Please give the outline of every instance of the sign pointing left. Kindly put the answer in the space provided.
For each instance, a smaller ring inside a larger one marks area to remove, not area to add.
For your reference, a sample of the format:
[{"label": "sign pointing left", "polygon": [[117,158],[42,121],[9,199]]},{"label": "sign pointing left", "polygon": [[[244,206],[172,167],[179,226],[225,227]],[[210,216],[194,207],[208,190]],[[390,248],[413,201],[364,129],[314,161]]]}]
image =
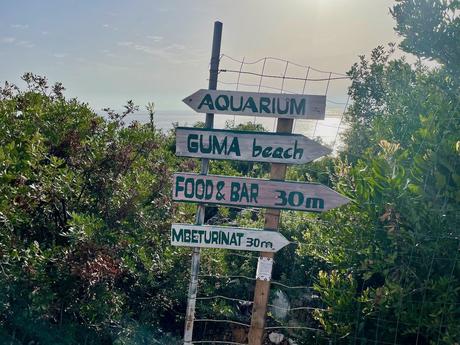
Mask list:
[{"label": "sign pointing left", "polygon": [[182,100],[196,112],[203,113],[224,114],[282,118],[295,119],[314,119],[321,120],[325,118],[326,96],[322,95],[277,94],[275,93],[264,93],[246,92],[222,90],[211,90],[201,89]]},{"label": "sign pointing left", "polygon": [[267,231],[254,229],[198,225],[178,224],[172,224],[171,229],[171,244],[175,246],[203,247],[212,248],[217,248],[252,251],[263,251],[276,252],[285,246],[290,243],[286,238],[279,233],[274,231]]}]

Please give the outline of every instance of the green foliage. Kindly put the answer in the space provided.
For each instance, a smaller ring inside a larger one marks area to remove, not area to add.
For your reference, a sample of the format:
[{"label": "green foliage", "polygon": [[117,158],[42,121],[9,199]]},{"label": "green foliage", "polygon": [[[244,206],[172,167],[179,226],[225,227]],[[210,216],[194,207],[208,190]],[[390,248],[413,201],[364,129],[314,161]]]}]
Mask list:
[{"label": "green foliage", "polygon": [[[460,267],[458,257],[460,226],[458,214],[460,202],[460,160],[459,33],[458,0],[398,0],[392,10],[397,32],[403,36],[401,47],[407,52],[437,61],[442,66],[430,70],[419,63],[412,66],[403,59],[392,59],[394,46],[374,48],[369,60],[361,56],[348,73],[352,81],[349,93],[353,102],[346,115],[345,152],[307,164],[288,168],[287,179],[320,182],[351,198],[349,205],[320,214],[283,211],[280,232],[299,246],[289,245],[277,254],[272,279],[288,286],[314,286],[309,289],[284,289],[292,309],[282,321],[269,311],[268,326],[290,325],[317,328],[320,332],[292,330],[289,336],[301,343],[342,343],[455,344],[460,338]],[[106,108],[107,118],[96,115],[86,104],[64,97],[61,83],[49,87],[45,78],[26,73],[27,91],[7,83],[0,91],[0,344],[152,344],[178,344],[184,320],[190,249],[170,246],[168,235],[171,222],[193,223],[196,205],[171,203],[171,174],[176,171],[199,172],[199,160],[176,158],[174,131],[164,133],[154,127],[154,103],[148,104],[149,124],[124,124],[124,117],[138,109],[129,101],[121,114]],[[218,250],[202,250],[199,296],[226,296],[237,300],[219,298],[197,300],[197,316],[202,318],[229,319],[249,324],[251,306],[238,300],[252,300],[257,254]],[[207,223],[263,228],[264,210],[208,207],[205,214]],[[212,161],[209,172],[222,175],[268,177],[268,164],[230,161]],[[196,322],[195,333],[210,339],[232,339],[232,330],[225,325]],[[229,129],[264,131],[262,125],[227,123]]]},{"label": "green foliage", "polygon": [[[192,204],[173,204],[170,197],[172,173],[176,171],[199,171],[199,160],[177,158],[174,153],[175,140],[173,131],[166,133],[157,130],[151,121],[144,125],[137,123],[124,125],[124,118],[137,108],[129,101],[121,115],[107,108],[108,120],[95,114],[88,106],[73,99],[65,99],[59,84],[50,91],[44,78],[29,74],[24,77],[29,89],[23,91],[10,84],[1,89],[0,112],[0,269],[0,342],[24,344],[34,341],[43,344],[148,344],[153,336],[158,343],[175,344],[175,337],[161,333],[161,329],[172,332],[178,337],[182,329],[189,277],[189,249],[169,246],[169,230],[171,222],[193,223],[196,206]],[[200,296],[224,295],[252,300],[254,284],[252,280],[227,278],[234,275],[254,277],[258,253],[244,255],[222,250],[202,251],[201,273],[215,276],[200,278]],[[282,253],[274,275],[276,279],[290,285],[301,284],[311,263],[308,258],[296,256],[294,245]],[[205,215],[208,223],[263,227],[263,213],[253,210],[242,212],[238,208],[208,207]],[[239,303],[221,299],[198,301],[197,314],[201,317],[220,317],[249,323],[250,307],[243,312]],[[213,161],[210,166],[210,173],[225,175],[267,177],[268,164],[225,161]],[[196,332],[206,329],[220,339],[225,332],[231,338],[230,331],[217,325],[209,326],[197,323]],[[283,231],[288,238],[299,237],[301,233],[287,224]],[[237,126],[241,130],[265,130],[250,123]]]},{"label": "green foliage", "polygon": [[323,292],[321,296],[326,305],[334,305],[333,309],[319,310],[314,311],[325,331],[330,334],[349,334],[351,330],[351,326],[354,322],[356,306],[355,294],[356,288],[356,282],[350,274],[341,274],[336,270],[332,270],[329,274],[321,270],[318,275],[318,280],[315,286],[316,289]]},{"label": "green foliage", "polygon": [[304,233],[299,253],[322,261],[327,268],[320,272],[315,286],[327,308],[315,312],[315,316],[335,343],[364,342],[373,339],[378,342],[427,344],[432,343],[453,344],[460,336],[460,313],[457,306],[460,295],[460,267],[457,255],[459,246],[460,225],[458,214],[460,182],[459,175],[460,98],[458,92],[458,79],[446,68],[429,70],[418,64],[411,66],[402,59],[390,60],[390,53],[379,47],[373,51],[369,62],[362,56],[349,72],[352,82],[350,89],[353,103],[347,114],[348,130],[344,138],[347,149],[335,161],[330,179],[336,190],[348,196],[353,201],[349,205],[323,214],[303,225]]},{"label": "green foliage", "polygon": [[397,23],[395,29],[400,35],[404,37],[401,44],[401,48],[406,51],[425,58],[433,59],[446,66],[447,70],[460,78],[460,47],[459,43],[460,29],[460,18],[459,14],[460,6],[460,1],[456,0],[396,0],[397,4],[392,8],[391,12]]},{"label": "green foliage", "polygon": [[73,99],[67,100],[62,95],[63,87],[57,83],[50,91],[45,79],[31,74],[23,76],[28,85],[26,92],[6,83],[1,90],[0,109],[0,266],[0,323],[2,342],[27,343],[32,340],[45,344],[96,344],[109,342],[129,343],[125,325],[130,320],[137,320],[139,327],[156,327],[165,322],[171,330],[178,321],[174,309],[184,304],[185,272],[181,268],[186,257],[185,251],[173,249],[168,245],[168,233],[173,214],[178,211],[182,218],[192,216],[187,209],[173,206],[170,197],[171,183],[169,178],[174,170],[187,170],[191,162],[177,159],[171,149],[172,138],[150,126],[133,123],[127,127],[123,124],[124,117],[137,108],[129,101],[122,115],[108,109],[109,121],[95,114],[88,106]]}]

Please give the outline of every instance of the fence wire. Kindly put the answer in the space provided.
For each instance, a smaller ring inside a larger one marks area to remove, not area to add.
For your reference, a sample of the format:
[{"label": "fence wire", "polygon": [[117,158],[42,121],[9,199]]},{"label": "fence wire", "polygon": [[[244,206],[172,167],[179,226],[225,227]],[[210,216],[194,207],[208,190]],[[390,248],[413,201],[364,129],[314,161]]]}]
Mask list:
[{"label": "fence wire", "polygon": [[[225,89],[232,89],[240,91],[269,92],[292,94],[311,94],[326,95],[326,120],[294,120],[293,132],[317,139],[337,152],[342,148],[341,135],[347,126],[344,116],[351,101],[347,91],[351,81],[346,74],[322,70],[313,67],[282,59],[271,57],[265,57],[251,62],[245,58],[238,59],[222,53],[218,83]],[[324,304],[312,306],[307,304],[284,307],[274,303],[273,295],[269,301],[270,319],[265,328],[266,332],[278,332],[294,340],[301,334],[308,332],[315,343],[341,344],[345,342],[351,344],[380,344],[397,345],[402,324],[415,330],[417,337],[412,342],[417,345],[422,345],[422,311],[417,320],[403,320],[400,312],[395,320],[386,320],[381,308],[369,315],[363,316],[364,303],[358,301],[354,316],[344,313],[339,321],[354,319],[356,324],[369,320],[375,321],[375,331],[373,337],[364,338],[360,335],[358,326],[345,340],[337,335],[326,336],[323,326],[313,321],[315,312],[327,313],[331,311]],[[194,343],[243,344],[239,342],[229,342],[222,339],[218,341],[209,340],[206,324],[228,325],[222,328],[227,330],[232,327],[241,327],[247,330],[251,318],[242,321],[236,317],[240,306],[252,307],[252,303],[256,255],[226,251],[225,257],[234,257],[241,266],[252,268],[253,277],[244,274],[226,275],[209,269],[201,274],[200,279],[209,283],[213,282],[219,292],[204,291],[197,299],[203,307],[198,312],[208,311],[226,300],[229,309],[220,315],[202,316],[195,321],[203,325],[201,335]],[[420,233],[417,229],[412,234],[411,240],[418,245],[411,246],[409,255],[404,258],[408,269],[414,261],[428,259],[420,255],[417,246],[427,243],[440,244],[442,240],[455,241],[458,249],[453,256],[445,257],[433,254],[427,261],[427,277],[415,277],[424,282],[421,287],[422,299],[409,302],[405,299],[411,299],[411,295],[420,291],[413,291],[406,295],[401,294],[398,302],[400,308],[404,305],[425,310],[435,303],[445,306],[447,301],[427,301],[428,283],[438,264],[451,265],[450,276],[452,282],[458,262],[458,253],[460,249],[459,234],[438,233],[432,236]],[[314,294],[314,288],[311,283],[305,285],[291,286],[278,279],[271,282],[275,291],[282,291],[282,295],[289,299],[291,294],[300,294],[311,299]],[[303,316],[311,323],[297,324],[276,317],[277,311],[282,313],[303,312]],[[327,226],[341,232],[332,219],[324,220],[307,213],[304,224]],[[278,119],[256,117],[251,118],[253,123],[275,130]],[[290,243],[319,252],[330,250],[331,244],[310,244],[300,243],[295,240]],[[243,291],[240,296],[225,295],[225,287],[234,287],[236,283],[242,286]],[[438,340],[435,344],[443,344],[443,321],[450,316],[444,313],[440,316]],[[227,116],[228,120],[235,126],[240,123],[246,123],[248,118],[241,116]],[[393,342],[381,337],[382,331],[390,327],[395,330]],[[407,291],[409,282],[402,273],[399,278],[399,286]],[[321,171],[316,168],[306,167],[305,171],[317,174],[329,174],[327,170]],[[245,212],[258,213],[265,211],[260,209],[231,207]],[[342,248],[346,253],[355,253],[356,248]],[[426,149],[426,144],[422,143],[415,155]],[[376,241],[380,231],[374,231],[372,241]],[[460,303],[449,304],[456,310],[460,309]],[[438,146],[433,149],[435,153],[442,148]],[[420,223],[429,225],[422,217]],[[375,205],[370,203],[360,206],[365,207]],[[425,178],[425,185],[429,182]]]},{"label": "fence wire", "polygon": [[[345,128],[343,120],[343,116],[349,104],[349,97],[347,97],[347,89],[350,83],[349,77],[343,73],[320,70],[311,66],[299,64],[288,60],[271,57],[266,57],[253,61],[248,61],[244,58],[238,59],[222,53],[221,57],[218,83],[225,89],[233,89],[237,91],[270,92],[293,94],[306,94],[327,95],[326,120],[312,120],[298,119],[294,120],[293,132],[320,139],[322,143],[338,151],[340,144],[340,134]],[[277,119],[254,116],[253,121],[254,125],[260,124],[275,131]],[[227,117],[229,121],[235,125],[246,122],[248,118],[236,115]]]},{"label": "fence wire", "polygon": [[[238,91],[271,92],[293,94],[312,94],[325,95],[327,104],[326,117],[330,121],[306,120],[294,120],[293,133],[300,133],[313,138],[318,138],[329,147],[337,149],[339,145],[340,132],[344,129],[343,122],[343,117],[350,100],[346,93],[350,80],[346,74],[322,70],[309,66],[282,59],[271,57],[266,57],[253,61],[248,61],[245,57],[238,59],[222,53],[221,57],[218,83],[224,88]],[[248,288],[246,297],[238,296],[225,296],[221,294],[204,294],[196,298],[199,305],[206,304],[208,309],[211,305],[220,301],[226,301],[233,305],[234,310],[239,304],[252,308],[252,288]],[[254,286],[255,274],[251,277],[239,274],[233,275],[222,275],[211,272],[206,272],[199,275],[200,279],[216,281],[218,286],[226,286],[230,284],[240,284],[244,281]],[[227,326],[249,328],[249,324],[224,315],[213,315],[214,317],[198,317],[195,321],[199,324],[227,324]],[[270,332],[288,331],[294,336],[296,331],[309,331],[318,334],[324,331],[320,328],[308,327],[304,325],[291,325],[278,322],[266,325],[266,330]],[[304,305],[284,307],[273,303],[268,304],[269,310],[286,313],[299,312],[327,311],[323,308]],[[310,285],[303,285],[291,286],[279,281],[274,280],[270,282],[273,287],[287,292],[291,291],[311,295],[314,288]],[[254,269],[258,255],[244,254],[232,251],[226,251],[226,256],[250,262]],[[277,122],[276,118],[270,119],[254,116],[252,120],[254,125],[260,124],[275,131]],[[193,343],[237,344],[223,340],[206,340],[206,326],[203,326],[201,338]],[[238,123],[247,123],[247,116],[226,116],[235,127]],[[235,207],[246,212],[261,212],[261,210]]]}]

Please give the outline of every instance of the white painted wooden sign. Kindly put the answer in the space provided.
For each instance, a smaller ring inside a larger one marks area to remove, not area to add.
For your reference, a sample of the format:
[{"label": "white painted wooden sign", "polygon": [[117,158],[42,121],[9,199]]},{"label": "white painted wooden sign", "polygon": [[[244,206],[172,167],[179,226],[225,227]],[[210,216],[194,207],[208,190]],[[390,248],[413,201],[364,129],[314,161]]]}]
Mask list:
[{"label": "white painted wooden sign", "polygon": [[196,112],[203,113],[238,115],[287,118],[292,119],[298,118],[303,119],[324,119],[325,115],[326,100],[326,96],[322,95],[307,95],[264,93],[245,92],[222,90],[211,90],[201,89],[182,100]]},{"label": "white painted wooden sign", "polygon": [[303,164],[330,153],[330,149],[302,135],[296,134],[268,133],[263,132],[208,129],[176,127],[176,155],[181,156],[214,159],[219,159],[293,164]]},{"label": "white painted wooden sign", "polygon": [[267,231],[254,229],[227,227],[204,225],[172,224],[171,229],[171,244],[175,246],[201,247],[212,248],[218,248],[251,251],[255,251],[276,252],[285,246],[290,243],[286,238],[279,233],[274,231]]},{"label": "white painted wooden sign", "polygon": [[304,211],[311,211],[322,212],[348,203],[349,199],[343,196],[326,186],[315,183],[306,183],[290,181],[280,181],[261,179],[194,174],[190,173],[175,173],[173,177],[173,200],[178,201],[246,207],[285,209]]}]

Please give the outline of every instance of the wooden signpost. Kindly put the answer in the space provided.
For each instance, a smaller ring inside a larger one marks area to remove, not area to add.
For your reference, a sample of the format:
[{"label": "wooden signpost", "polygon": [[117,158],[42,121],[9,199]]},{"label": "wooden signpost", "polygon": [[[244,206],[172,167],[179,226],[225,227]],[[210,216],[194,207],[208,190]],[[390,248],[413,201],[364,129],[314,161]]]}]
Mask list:
[{"label": "wooden signpost", "polygon": [[326,100],[326,96],[322,95],[302,95],[246,92],[221,90],[210,90],[202,89],[183,99],[183,102],[199,113],[208,113],[210,112],[218,114],[239,115],[267,117],[287,118],[292,119],[324,119],[325,115]]},{"label": "wooden signpost", "polygon": [[269,133],[263,132],[208,129],[176,127],[176,155],[181,156],[203,158],[278,163],[295,164],[304,164],[330,153],[330,149],[302,135],[296,134]]},{"label": "wooden signpost", "polygon": [[[268,302],[270,291],[271,276],[274,254],[275,253],[264,251],[260,253],[257,267],[256,280],[250,330],[248,336],[248,345],[262,345]],[[264,222],[264,229],[278,231],[280,219],[280,209],[267,209],[265,213]],[[270,179],[283,180],[285,179],[287,164],[271,164]],[[279,119],[277,125],[277,133],[291,133],[293,126],[293,119]]]},{"label": "wooden signpost", "polygon": [[[262,345],[274,253],[289,243],[278,231],[281,209],[302,211],[321,212],[346,204],[350,200],[326,186],[315,183],[284,181],[287,164],[303,164],[330,153],[329,149],[301,135],[292,135],[293,119],[325,119],[326,95],[296,95],[216,90],[219,63],[222,23],[215,22],[208,91],[203,88],[182,100],[198,113],[206,113],[205,129],[177,127],[176,132],[176,155],[181,156],[202,158],[201,174],[177,173],[173,175],[173,200],[198,203],[195,225],[171,224],[171,245],[193,247],[191,269],[191,277],[188,294],[184,336],[184,345],[192,345],[201,247],[220,248],[254,251],[260,251],[256,277],[252,317],[248,338],[248,345]],[[206,204],[266,208],[264,230],[209,226],[203,225]],[[264,162],[271,162],[270,180],[227,176],[208,175],[208,159],[221,159]],[[220,130],[212,129],[214,113],[278,118],[277,133]]]},{"label": "wooden signpost", "polygon": [[179,224],[172,224],[171,229],[171,244],[175,246],[201,247],[210,248],[218,248],[249,251],[265,251],[276,252],[285,246],[290,243],[287,239],[278,232],[272,231],[265,231],[258,229],[239,228],[215,226]]},{"label": "wooden signpost", "polygon": [[262,179],[208,175],[204,175],[189,173],[175,173],[173,177],[173,200],[180,201],[214,204],[244,207],[250,207],[322,212],[348,203],[349,199],[343,196],[326,186],[318,183],[308,183],[289,181],[278,181]]}]

